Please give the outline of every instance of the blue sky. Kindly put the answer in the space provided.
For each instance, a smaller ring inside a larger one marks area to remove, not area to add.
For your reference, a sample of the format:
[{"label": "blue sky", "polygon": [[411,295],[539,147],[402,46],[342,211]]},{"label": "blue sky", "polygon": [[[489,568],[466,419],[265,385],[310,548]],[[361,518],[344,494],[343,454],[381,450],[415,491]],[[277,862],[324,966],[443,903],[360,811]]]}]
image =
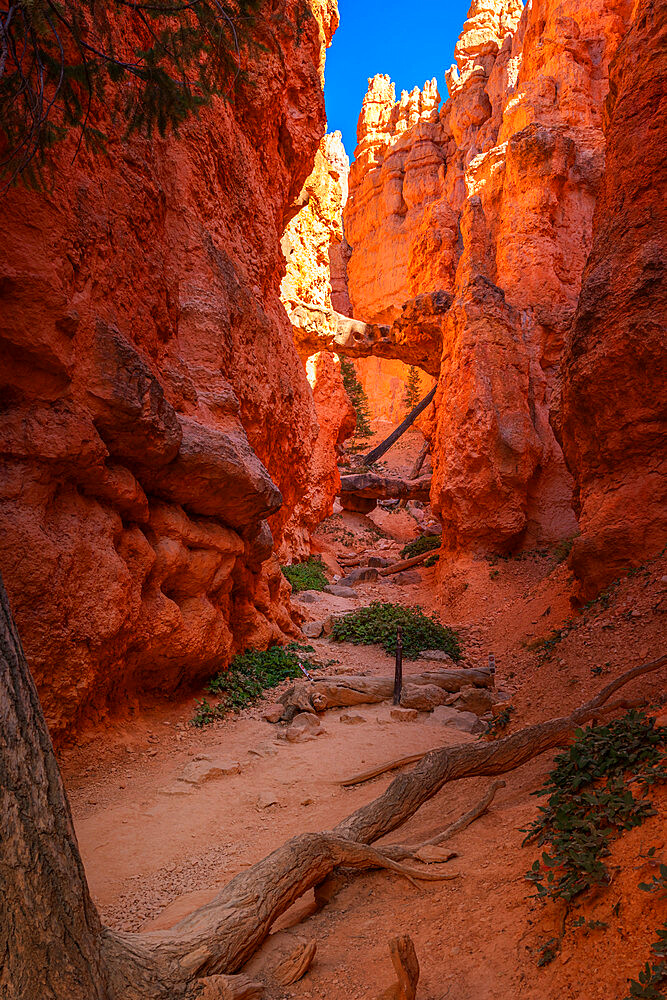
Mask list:
[{"label": "blue sky", "polygon": [[417,0],[414,6],[401,0],[339,0],[340,24],[327,55],[325,74],[325,91],[329,131],[341,130],[348,156],[353,160],[356,143],[356,126],[368,79],[377,73],[388,73],[396,85],[397,100],[402,89],[409,90],[435,76],[442,97],[447,93],[443,75],[453,61],[453,50],[466,16],[471,0]]}]

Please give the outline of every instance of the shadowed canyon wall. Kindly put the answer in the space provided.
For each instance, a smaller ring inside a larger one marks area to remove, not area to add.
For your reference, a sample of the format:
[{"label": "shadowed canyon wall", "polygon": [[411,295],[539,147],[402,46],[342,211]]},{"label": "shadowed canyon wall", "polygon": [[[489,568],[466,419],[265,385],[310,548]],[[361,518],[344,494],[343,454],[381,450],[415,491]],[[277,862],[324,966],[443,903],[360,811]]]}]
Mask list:
[{"label": "shadowed canyon wall", "polygon": [[[368,322],[391,321],[404,300],[440,289],[454,297],[443,331],[433,448],[434,471],[432,505],[443,523],[445,544],[454,550],[505,551],[574,536],[579,530],[574,510],[581,506],[584,538],[593,524],[585,498],[614,477],[603,465],[623,462],[620,431],[609,459],[593,458],[596,447],[566,446],[569,470],[559,443],[560,386],[566,340],[575,321],[574,344],[581,343],[582,276],[593,241],[593,217],[597,196],[617,183],[613,157],[605,172],[605,144],[613,141],[614,129],[602,130],[610,63],[619,50],[613,74],[630,79],[634,56],[630,42],[618,49],[629,28],[642,18],[643,6],[624,0],[537,0],[524,8],[518,0],[474,0],[455,51],[456,63],[447,74],[449,96],[441,105],[434,81],[396,101],[393,86],[384,75],[371,79],[359,121],[357,155],[350,172],[350,193],[343,220],[352,251],[348,265],[349,291],[355,317]],[[607,375],[591,376],[596,357],[587,357],[568,372],[566,406],[576,415],[578,392],[589,379],[591,404],[606,379],[623,378],[623,364],[653,374],[630,379],[638,398],[655,387],[656,365],[645,365],[638,348],[607,362]],[[625,206],[629,244],[639,253],[643,241],[639,219]],[[628,146],[637,137],[628,112],[618,128]],[[574,570],[587,573],[582,540],[575,544]],[[647,87],[644,101],[658,105],[655,87],[640,77],[634,86]],[[614,336],[597,329],[600,351],[612,351]],[[579,435],[592,444],[594,422],[581,420]],[[664,142],[664,131],[651,116],[651,140]],[[643,427],[642,405],[625,417]],[[664,322],[664,306],[657,302],[652,322]],[[565,422],[566,439],[578,421],[574,415]],[[651,435],[636,428],[643,451]],[[619,316],[628,304],[619,290]],[[597,427],[613,415],[607,405]],[[647,225],[660,232],[656,214]],[[579,500],[572,495],[576,474]]]},{"label": "shadowed canyon wall", "polygon": [[76,136],[57,152],[62,168],[47,194],[15,187],[2,201],[3,254],[0,260],[0,460],[0,565],[49,723],[55,738],[145,690],[164,693],[213,673],[246,644],[266,644],[294,631],[284,582],[272,549],[308,487],[309,455],[319,432],[312,395],[278,291],[284,267],[280,241],[325,129],[322,80],[325,47],[338,21],[335,0],[310,3],[283,0],[266,5],[254,28],[252,54],[232,93],[166,140],[110,139],[108,158],[83,149],[70,166]]},{"label": "shadowed canyon wall", "polygon": [[639,2],[630,29],[619,46],[610,69],[610,91],[605,108],[606,166],[594,216],[592,249],[585,268],[577,310],[564,357],[562,431],[566,457],[575,477],[581,536],[575,539],[570,562],[582,582],[581,597],[587,601],[624,571],[662,550],[667,543],[667,174],[667,6],[663,2]]}]

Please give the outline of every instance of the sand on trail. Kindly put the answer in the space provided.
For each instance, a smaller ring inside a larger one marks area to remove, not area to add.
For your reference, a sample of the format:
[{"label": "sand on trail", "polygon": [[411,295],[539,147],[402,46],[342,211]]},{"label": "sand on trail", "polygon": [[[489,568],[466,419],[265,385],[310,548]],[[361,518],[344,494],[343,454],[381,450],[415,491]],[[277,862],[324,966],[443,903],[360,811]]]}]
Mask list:
[{"label": "sand on trail", "polygon": [[[168,927],[213,896],[230,879],[297,833],[326,829],[385,790],[393,775],[384,775],[356,788],[342,789],[340,779],[379,762],[444,745],[476,740],[421,713],[416,721],[392,720],[388,703],[331,711],[322,716],[322,734],[308,743],[288,744],[261,716],[263,706],[275,700],[275,691],[261,704],[201,730],[189,727],[196,696],[145,707],[122,719],[111,720],[60,756],[92,895],[105,921],[115,928],[139,930]],[[554,997],[605,1000],[626,996],[628,975],[636,975],[646,959],[659,917],[652,900],[637,890],[646,849],[667,850],[667,796],[659,788],[654,795],[659,814],[615,842],[610,863],[615,872],[612,886],[573,909],[568,921],[580,913],[608,925],[606,929],[573,931],[559,907],[535,903],[525,876],[538,851],[522,845],[523,829],[535,818],[539,802],[531,794],[542,784],[553,757],[548,754],[510,773],[487,814],[449,843],[458,856],[446,866],[461,876],[452,882],[412,884],[386,871],[345,878],[337,895],[314,915],[311,892],[283,916],[248,968],[263,974],[300,941],[315,939],[318,951],[311,969],[297,985],[268,991],[266,996],[337,1000],[375,997],[394,980],[387,943],[397,933],[412,936],[421,966],[418,1000],[549,1000]],[[492,651],[497,658],[498,684],[508,691],[515,709],[510,729],[564,713],[589,698],[612,677],[666,647],[667,559],[659,559],[615,588],[608,599],[576,615],[569,606],[569,573],[551,552],[535,552],[514,560],[473,560],[419,571],[420,584],[401,586],[391,582],[358,584],[355,602],[323,595],[302,608],[315,620],[377,599],[397,600],[431,609],[459,630],[466,662],[480,666]],[[388,840],[416,843],[435,834],[480,799],[491,779],[479,778],[448,785]],[[338,513],[325,539],[338,551],[360,550],[397,554],[409,515],[381,513],[379,531]],[[341,672],[390,673],[394,664],[380,649],[314,640],[315,654]],[[184,769],[199,757],[221,762],[224,774],[196,786],[180,781]],[[537,966],[541,946],[566,927],[558,956],[543,969]],[[539,644],[556,630],[563,632],[546,659]],[[346,712],[364,720],[352,724],[340,721]],[[424,665],[407,662],[406,675]]]}]

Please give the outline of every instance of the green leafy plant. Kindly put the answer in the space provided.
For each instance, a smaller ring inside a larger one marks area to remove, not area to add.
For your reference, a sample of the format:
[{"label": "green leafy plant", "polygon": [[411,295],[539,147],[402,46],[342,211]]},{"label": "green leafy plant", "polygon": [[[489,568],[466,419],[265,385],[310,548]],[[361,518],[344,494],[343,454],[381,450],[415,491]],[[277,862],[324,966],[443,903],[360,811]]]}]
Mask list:
[{"label": "green leafy plant", "polygon": [[322,563],[318,557],[311,557],[306,561],[281,567],[282,573],[291,585],[294,592],[309,590],[323,591],[329,582]]},{"label": "green leafy plant", "polygon": [[403,559],[413,558],[426,552],[434,550],[440,547],[442,539],[440,535],[428,535],[424,534],[415,539],[404,546],[400,554]]},{"label": "green leafy plant", "polygon": [[[667,993],[667,920],[657,930],[657,940],[651,944],[652,959],[646,962],[643,969],[639,972],[637,980],[630,979],[630,992],[623,1000],[665,1000]],[[660,863],[658,872],[649,883],[640,883],[639,887],[642,891],[650,893],[658,893],[662,899],[667,897],[667,864]],[[647,853],[652,858],[655,854],[655,847]]]},{"label": "green leafy plant", "polygon": [[349,451],[360,451],[363,447],[363,442],[372,437],[372,430],[370,424],[370,410],[368,398],[358,378],[354,364],[350,359],[340,356],[341,373],[345,390],[355,411],[356,417],[356,428],[352,442],[348,447]]},{"label": "green leafy plant", "polygon": [[218,696],[222,701],[212,706],[206,698],[198,701],[191,724],[199,728],[225,716],[231,711],[238,711],[257,701],[266,690],[276,687],[286,678],[303,676],[300,664],[308,671],[317,669],[320,665],[304,655],[314,652],[313,647],[292,642],[286,647],[275,646],[267,650],[248,650],[234,657],[229,669],[218,674],[207,684],[207,693]]},{"label": "green leafy plant", "polygon": [[515,706],[511,705],[507,705],[488,723],[486,731],[480,736],[486,739],[494,739],[507,728],[511,720],[511,716],[515,710]]},{"label": "green leafy plant", "polygon": [[396,648],[396,633],[399,626],[402,631],[403,654],[406,659],[415,659],[424,649],[440,649],[446,651],[455,661],[462,657],[457,635],[451,628],[444,626],[433,616],[428,616],[418,609],[399,604],[373,602],[372,604],[347,615],[334,619],[332,637],[333,641],[382,646],[387,654],[394,655]]},{"label": "green leafy plant", "polygon": [[[533,883],[540,898],[563,899],[568,903],[591,886],[608,884],[608,873],[604,860],[609,854],[609,842],[621,831],[638,825],[656,812],[647,796],[649,788],[658,781],[667,780],[667,727],[656,727],[653,719],[633,710],[622,718],[608,724],[578,730],[572,747],[557,757],[545,787],[533,794],[549,797],[546,806],[540,807],[540,816],[527,830],[524,842],[550,846],[535,863],[525,877]],[[633,777],[633,785],[628,784],[628,775]]]},{"label": "green leafy plant", "polygon": [[425,560],[423,564],[425,568],[429,568],[435,565],[439,560],[439,555],[435,554],[430,556]]}]

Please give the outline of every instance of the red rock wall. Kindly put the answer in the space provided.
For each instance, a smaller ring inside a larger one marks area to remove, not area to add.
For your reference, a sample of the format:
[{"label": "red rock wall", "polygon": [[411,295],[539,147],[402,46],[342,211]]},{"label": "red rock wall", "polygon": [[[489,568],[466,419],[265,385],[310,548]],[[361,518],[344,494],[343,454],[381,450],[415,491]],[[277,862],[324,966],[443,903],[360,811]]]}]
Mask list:
[{"label": "red rock wall", "polygon": [[62,169],[48,195],[15,187],[2,200],[3,253],[0,258],[0,397],[2,401],[0,500],[0,565],[53,734],[57,739],[139,691],[170,692],[220,669],[237,648],[276,640],[292,630],[286,588],[271,548],[307,488],[308,456],[318,433],[314,404],[278,292],[284,267],[280,241],[286,219],[311,167],[325,125],[322,89],[323,49],[337,21],[335,0],[324,0],[296,27],[304,4],[283,0],[259,18],[256,33],[261,45],[234,93],[167,140],[110,141],[108,159],[83,150],[71,166],[72,143],[57,150]]},{"label": "red rock wall", "polygon": [[[345,307],[346,283],[344,271],[344,241],[342,211],[347,192],[349,162],[343,146],[340,132],[324,135],[316,155],[314,167],[298,199],[301,208],[287,226],[282,242],[286,263],[286,273],[281,285],[281,296],[290,315],[298,303],[331,310],[334,300]],[[322,350],[313,354],[303,344],[300,330],[295,330],[295,336],[313,393],[318,432],[308,456],[307,489],[285,528],[282,553],[287,560],[310,555],[310,534],[333,510],[333,501],[341,485],[337,462],[343,443],[355,430],[356,416],[344,388],[338,360],[333,354]]]},{"label": "red rock wall", "polygon": [[521,0],[474,0],[455,51],[456,65],[446,74],[450,97],[439,107],[432,83],[395,103],[387,77],[371,80],[359,122],[357,159],[352,167],[344,227],[353,252],[348,266],[350,297],[357,317],[369,321],[395,313],[402,300],[439,288],[454,295],[444,334],[436,412],[432,505],[443,522],[445,543],[453,549],[501,551],[571,536],[578,530],[572,502],[572,480],[550,422],[557,406],[561,353],[577,305],[583,269],[591,246],[593,212],[604,163],[603,104],[608,88],[608,65],[631,20],[630,0],[537,0],[522,10]]},{"label": "red rock wall", "polygon": [[588,600],[629,567],[637,566],[667,545],[667,200],[667,7],[656,0],[639,0],[629,31],[619,46],[610,69],[610,89],[605,112],[606,165],[594,216],[592,250],[584,270],[580,297],[563,364],[563,440],[567,461],[575,476],[581,536],[575,540],[570,562],[581,583],[581,599]]}]

